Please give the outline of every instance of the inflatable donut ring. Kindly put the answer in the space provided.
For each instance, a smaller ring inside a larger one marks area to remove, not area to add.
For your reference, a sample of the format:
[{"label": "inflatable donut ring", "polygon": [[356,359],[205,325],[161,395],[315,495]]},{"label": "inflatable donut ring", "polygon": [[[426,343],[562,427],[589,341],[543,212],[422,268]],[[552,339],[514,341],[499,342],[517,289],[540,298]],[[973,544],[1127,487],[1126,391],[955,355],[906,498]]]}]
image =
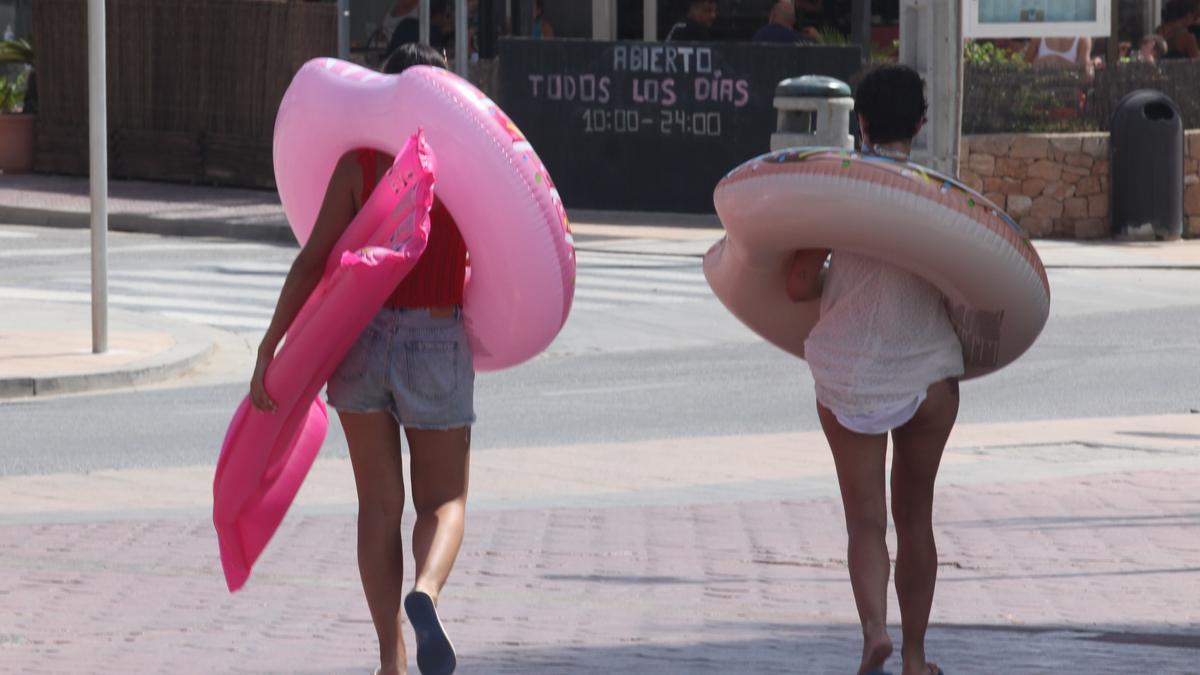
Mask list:
[{"label": "inflatable donut ring", "polygon": [[312,59],[300,69],[283,97],[276,121],[273,152],[277,186],[284,210],[299,242],[308,240],[330,176],[341,155],[358,147],[372,147],[393,155],[421,127],[439,163],[436,194],[454,217],[471,255],[464,301],[464,316],[477,370],[493,370],[516,365],[540,353],[556,336],[568,316],[574,292],[575,260],[572,238],[564,206],[550,175],[522,133],[493,101],[465,80],[445,70],[423,66],[413,67],[398,75],[385,75],[333,58]]},{"label": "inflatable donut ring", "polygon": [[965,378],[978,377],[1010,364],[1033,344],[1049,316],[1050,289],[1042,261],[1018,225],[997,206],[961,183],[915,164],[829,148],[797,148],[766,154],[742,164],[720,180],[713,201],[727,234],[705,255],[704,273],[715,294],[735,316],[770,342],[802,358],[804,341],[819,317],[819,301],[794,303],[785,296],[785,275],[793,252],[804,248],[842,250],[881,259],[926,279],[945,294],[950,317],[963,346]]}]

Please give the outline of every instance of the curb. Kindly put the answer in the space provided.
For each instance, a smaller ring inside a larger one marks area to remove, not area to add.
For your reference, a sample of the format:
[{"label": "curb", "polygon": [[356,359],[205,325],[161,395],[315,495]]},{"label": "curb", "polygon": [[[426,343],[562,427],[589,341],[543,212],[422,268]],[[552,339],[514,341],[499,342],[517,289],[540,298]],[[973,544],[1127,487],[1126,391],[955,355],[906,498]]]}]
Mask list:
[{"label": "curb", "polygon": [[39,376],[23,376],[0,379],[0,401],[5,402],[46,396],[125,388],[162,381],[184,374],[207,360],[215,350],[215,340],[206,328],[162,320],[163,324],[169,324],[176,344],[167,351],[124,365],[98,371]]},{"label": "curb", "polygon": [[[201,218],[162,219],[138,214],[113,214],[109,213],[108,226],[110,231],[141,233],[181,237],[217,237],[238,240],[295,244],[295,237],[286,221],[260,222],[232,222],[228,220]],[[68,229],[86,229],[90,227],[90,214],[73,212],[15,207],[0,207],[0,222]]]}]

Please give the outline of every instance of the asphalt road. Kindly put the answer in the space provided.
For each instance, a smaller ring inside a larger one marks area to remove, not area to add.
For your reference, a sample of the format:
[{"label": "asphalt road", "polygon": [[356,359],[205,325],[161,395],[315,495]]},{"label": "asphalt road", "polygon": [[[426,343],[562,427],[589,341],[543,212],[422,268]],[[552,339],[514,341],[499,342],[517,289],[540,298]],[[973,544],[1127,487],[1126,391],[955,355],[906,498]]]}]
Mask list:
[{"label": "asphalt road", "polygon": [[[704,294],[698,258],[580,254],[580,300],[560,339],[543,356],[516,369],[477,376],[475,449],[638,440],[817,429],[811,378],[802,362],[766,345],[738,325],[713,298]],[[1054,298],[1051,319],[1038,343],[1018,363],[990,377],[965,383],[960,420],[969,423],[1190,412],[1200,409],[1200,390],[1195,375],[1200,352],[1200,270],[1051,269]],[[214,463],[229,418],[245,390],[249,371],[244,358],[217,373],[144,390],[0,403],[0,475]],[[225,311],[220,303],[194,318],[217,326],[227,316],[251,325],[229,327],[251,343],[258,341],[254,322],[269,316],[273,296],[295,249],[271,245],[113,235],[112,267],[134,309],[165,312],[176,299],[182,306],[202,295],[208,301],[228,275],[229,303],[248,304]],[[0,293],[86,293],[86,232],[6,227],[0,272]],[[322,452],[344,456],[345,444],[335,423]],[[164,301],[137,308],[137,298]]]}]

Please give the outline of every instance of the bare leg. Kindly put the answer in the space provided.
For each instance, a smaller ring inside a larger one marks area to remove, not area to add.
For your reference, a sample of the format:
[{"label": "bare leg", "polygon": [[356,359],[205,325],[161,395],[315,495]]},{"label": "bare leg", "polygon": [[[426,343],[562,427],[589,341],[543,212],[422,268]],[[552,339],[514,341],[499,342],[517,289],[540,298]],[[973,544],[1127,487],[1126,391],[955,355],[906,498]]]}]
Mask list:
[{"label": "bare leg", "polygon": [[898,544],[895,579],[901,613],[903,673],[907,675],[926,675],[937,672],[936,666],[927,663],[924,646],[936,581],[938,559],[932,523],[934,483],[946,442],[957,417],[959,398],[957,381],[947,380],[930,386],[927,397],[911,421],[893,431],[894,454],[891,478],[893,519],[896,527]]},{"label": "bare leg", "polygon": [[818,404],[818,413],[834,457],[845,514],[848,537],[848,556],[851,584],[863,631],[864,641],[862,660],[858,671],[860,675],[880,669],[892,652],[892,643],[886,628],[887,588],[891,570],[886,541],[887,513],[885,484],[887,435],[861,435],[843,427],[830,410]]},{"label": "bare leg", "polygon": [[361,579],[379,643],[381,675],[398,675],[406,672],[407,657],[400,628],[400,612],[403,583],[403,554],[401,521],[405,499],[399,430],[396,422],[389,412],[373,413],[339,413],[349,448],[358,496],[358,561]]},{"label": "bare leg", "polygon": [[423,675],[449,675],[457,668],[454,650],[436,611],[438,597],[451,571],[463,539],[468,480],[470,427],[448,430],[406,430],[410,445],[413,500],[417,513],[413,537],[413,548],[416,570],[414,589],[405,599],[405,607],[417,640],[417,663]]},{"label": "bare leg", "polygon": [[428,594],[435,602],[451,571],[463,539],[468,482],[470,427],[447,430],[427,430],[405,429],[410,446],[413,501],[417,514],[412,543],[416,570],[415,589]]}]

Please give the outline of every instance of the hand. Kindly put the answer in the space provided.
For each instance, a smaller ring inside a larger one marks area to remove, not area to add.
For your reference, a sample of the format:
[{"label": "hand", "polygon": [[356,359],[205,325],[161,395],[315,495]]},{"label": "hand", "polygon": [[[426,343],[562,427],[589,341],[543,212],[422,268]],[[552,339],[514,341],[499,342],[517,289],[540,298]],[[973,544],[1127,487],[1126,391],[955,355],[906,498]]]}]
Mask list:
[{"label": "hand", "polygon": [[256,363],[250,386],[250,399],[253,406],[263,412],[274,413],[278,407],[268,394],[265,388],[265,377],[266,371],[272,360],[272,357],[260,355]]}]

